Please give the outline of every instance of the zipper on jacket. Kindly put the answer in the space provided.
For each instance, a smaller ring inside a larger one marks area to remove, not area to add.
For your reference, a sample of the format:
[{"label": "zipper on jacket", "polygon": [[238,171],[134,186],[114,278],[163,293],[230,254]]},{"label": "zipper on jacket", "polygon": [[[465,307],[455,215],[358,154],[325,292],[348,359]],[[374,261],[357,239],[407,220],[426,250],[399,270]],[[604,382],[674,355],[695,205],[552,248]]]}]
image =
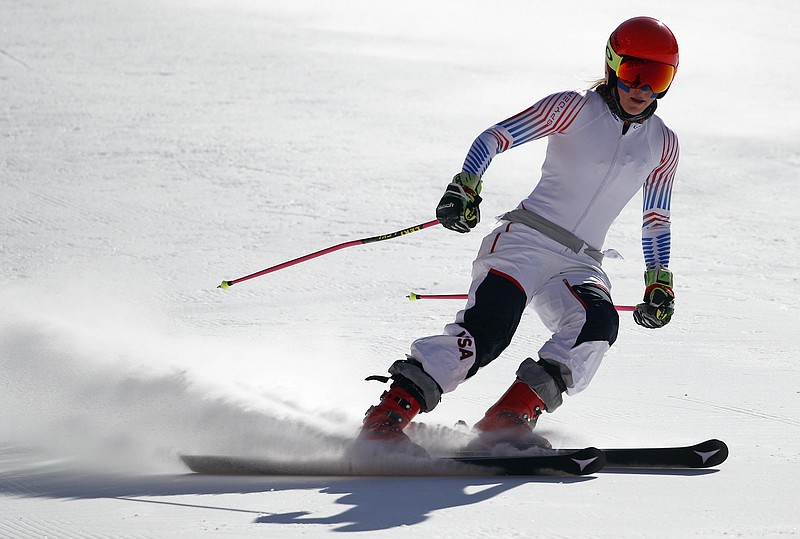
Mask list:
[{"label": "zipper on jacket", "polygon": [[618,142],[608,170],[603,180],[594,193],[584,211],[580,217],[576,222],[575,226],[576,230],[582,223],[588,214],[594,200],[596,199],[598,194],[603,190],[611,178],[614,171],[617,167],[617,162],[625,135],[625,131],[624,129],[618,140]]}]

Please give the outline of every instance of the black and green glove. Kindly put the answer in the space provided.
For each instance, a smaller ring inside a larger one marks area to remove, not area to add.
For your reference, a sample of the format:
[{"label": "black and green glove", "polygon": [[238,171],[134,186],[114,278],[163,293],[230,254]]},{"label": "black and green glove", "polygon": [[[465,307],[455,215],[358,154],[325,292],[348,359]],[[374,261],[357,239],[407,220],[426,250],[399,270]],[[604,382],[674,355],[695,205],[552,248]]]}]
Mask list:
[{"label": "black and green glove", "polygon": [[468,232],[480,222],[480,214],[479,205],[482,199],[479,195],[482,183],[480,178],[474,174],[462,171],[454,176],[453,180],[447,187],[445,192],[436,209],[436,217],[444,227],[462,233]]},{"label": "black and green glove", "polygon": [[633,315],[635,322],[644,327],[652,329],[659,328],[669,323],[674,312],[675,295],[672,288],[673,284],[673,276],[671,271],[665,268],[645,271],[645,279],[646,289],[644,294],[643,303],[636,305]]}]

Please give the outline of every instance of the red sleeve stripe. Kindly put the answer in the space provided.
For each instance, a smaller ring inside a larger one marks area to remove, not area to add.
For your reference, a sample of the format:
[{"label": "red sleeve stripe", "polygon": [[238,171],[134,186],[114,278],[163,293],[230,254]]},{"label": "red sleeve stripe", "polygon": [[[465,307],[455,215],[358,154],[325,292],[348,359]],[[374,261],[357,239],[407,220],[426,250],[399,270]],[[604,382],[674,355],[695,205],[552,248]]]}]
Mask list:
[{"label": "red sleeve stripe", "polygon": [[508,130],[513,138],[512,147],[528,141],[564,131],[572,124],[587,101],[580,98],[580,95],[574,92],[563,92],[549,96],[521,113],[499,124]]}]

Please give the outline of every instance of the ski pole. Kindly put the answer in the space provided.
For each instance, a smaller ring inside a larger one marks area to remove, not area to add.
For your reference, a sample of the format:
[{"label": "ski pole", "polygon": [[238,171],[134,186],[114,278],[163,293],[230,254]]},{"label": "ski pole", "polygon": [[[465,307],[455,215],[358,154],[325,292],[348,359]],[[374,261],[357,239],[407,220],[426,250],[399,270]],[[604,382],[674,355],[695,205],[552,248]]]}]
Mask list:
[{"label": "ski pole", "polygon": [[218,288],[227,289],[235,284],[257,277],[264,275],[301,263],[348,247],[376,242],[395,238],[415,232],[439,224],[439,220],[432,220],[425,223],[416,225],[394,232],[377,236],[349,241],[333,246],[299,257],[233,280],[223,280]]},{"label": "ski pole", "polygon": [[[468,299],[468,294],[436,294],[424,295],[411,292],[407,297],[411,301],[415,301],[425,299],[455,299],[464,300]],[[614,305],[615,309],[622,312],[635,310],[635,306],[627,305]]]},{"label": "ski pole", "polygon": [[410,301],[414,301],[426,299],[441,299],[466,300],[469,296],[466,294],[436,294],[424,295],[411,292],[407,297]]}]

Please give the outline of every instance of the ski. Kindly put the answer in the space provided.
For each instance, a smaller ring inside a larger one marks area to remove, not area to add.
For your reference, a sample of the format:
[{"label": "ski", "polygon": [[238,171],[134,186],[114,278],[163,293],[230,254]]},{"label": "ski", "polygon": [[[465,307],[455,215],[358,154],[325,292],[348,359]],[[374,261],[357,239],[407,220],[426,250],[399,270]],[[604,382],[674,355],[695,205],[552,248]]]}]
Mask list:
[{"label": "ski", "polygon": [[[728,458],[729,452],[727,445],[722,441],[717,439],[711,439],[694,445],[680,446],[673,446],[626,448],[604,448],[599,451],[603,452],[605,464],[602,471],[608,471],[630,469],[688,469],[711,468],[717,466],[722,463]],[[552,450],[559,454],[577,451],[568,449]],[[527,451],[532,448],[524,449],[518,448],[523,451]]]},{"label": "ski", "polygon": [[649,468],[655,469],[706,468],[717,466],[726,460],[729,453],[727,445],[721,440],[711,439],[694,445],[678,447],[646,447],[622,449],[604,449],[607,469],[620,469]]},{"label": "ski", "polygon": [[502,475],[543,475],[556,474],[587,475],[599,472],[606,464],[605,452],[593,447],[588,448],[565,450],[542,450],[542,454],[513,456],[490,456],[470,455],[447,457],[445,459],[473,466],[495,468],[502,471]]},{"label": "ski", "polygon": [[456,456],[424,458],[401,455],[387,455],[383,458],[369,459],[325,458],[297,460],[205,455],[181,455],[181,460],[194,473],[209,475],[262,475],[285,476],[486,476],[588,475],[600,471],[605,464],[605,454],[597,448],[589,447],[574,450],[544,451],[540,454],[513,456]]},{"label": "ski", "polygon": [[716,467],[727,459],[729,452],[726,444],[716,438],[692,445],[672,447],[651,447],[599,449],[592,447],[576,449],[557,449],[529,448],[517,454],[493,455],[464,453],[454,456],[428,458],[389,454],[366,459],[339,457],[309,458],[299,460],[267,457],[244,457],[209,455],[181,455],[181,460],[192,471],[199,474],[216,475],[328,476],[473,476],[484,475],[507,476],[568,475],[587,475],[599,472],[630,469],[691,469]]}]

